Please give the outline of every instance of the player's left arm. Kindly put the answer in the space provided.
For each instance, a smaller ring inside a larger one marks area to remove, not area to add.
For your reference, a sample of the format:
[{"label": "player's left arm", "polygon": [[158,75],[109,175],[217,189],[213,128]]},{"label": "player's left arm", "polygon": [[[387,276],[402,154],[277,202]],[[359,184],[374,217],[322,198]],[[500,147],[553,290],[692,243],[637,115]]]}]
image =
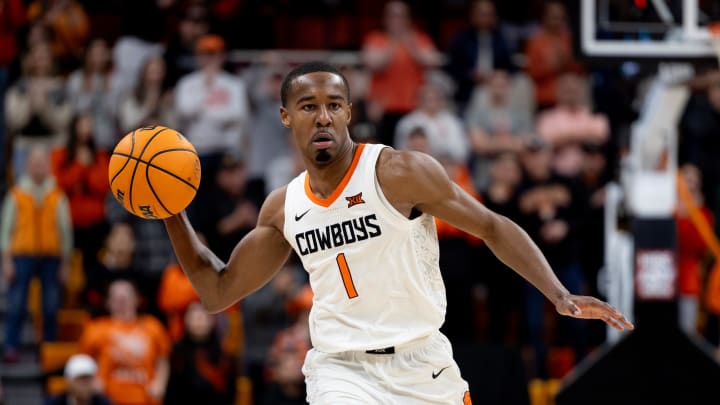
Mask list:
[{"label": "player's left arm", "polygon": [[535,286],[553,303],[560,314],[579,318],[600,319],[619,330],[633,329],[633,325],[617,310],[610,305],[593,297],[570,294],[558,279],[538,247],[518,225],[509,219],[488,209],[450,180],[444,168],[433,158],[425,154],[414,152],[402,152],[389,150],[384,152],[378,168],[378,176],[383,190],[391,203],[402,212],[414,208],[439,218],[457,227],[482,239],[499,259]]}]

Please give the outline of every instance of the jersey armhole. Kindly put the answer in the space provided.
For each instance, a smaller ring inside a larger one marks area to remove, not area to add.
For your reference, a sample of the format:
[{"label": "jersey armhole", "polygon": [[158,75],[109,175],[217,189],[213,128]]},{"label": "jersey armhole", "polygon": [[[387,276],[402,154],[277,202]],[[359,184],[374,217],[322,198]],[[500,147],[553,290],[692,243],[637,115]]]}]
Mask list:
[{"label": "jersey armhole", "polygon": [[[286,239],[290,245],[294,249],[291,239],[289,239],[290,234],[288,229],[289,223],[289,219],[292,218],[290,209],[291,205],[288,202],[292,195],[295,195],[296,191],[293,189],[297,188],[297,184],[304,184],[304,176],[306,175],[306,171],[303,171],[294,178],[287,184],[285,194],[283,205],[283,213],[284,215],[282,232]],[[304,193],[304,190],[299,190]]]}]

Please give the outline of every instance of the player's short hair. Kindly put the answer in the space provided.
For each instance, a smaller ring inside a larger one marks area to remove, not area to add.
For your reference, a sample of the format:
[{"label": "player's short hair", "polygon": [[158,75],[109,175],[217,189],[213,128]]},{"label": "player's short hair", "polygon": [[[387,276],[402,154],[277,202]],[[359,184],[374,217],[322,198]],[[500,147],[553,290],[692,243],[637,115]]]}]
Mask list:
[{"label": "player's short hair", "polygon": [[328,72],[339,76],[343,81],[345,87],[348,103],[350,99],[350,93],[349,84],[345,76],[334,66],[328,63],[319,61],[312,61],[310,62],[304,63],[296,67],[287,74],[284,79],[281,88],[281,102],[283,107],[286,107],[287,103],[287,98],[294,80],[298,77],[307,74],[317,72]]}]

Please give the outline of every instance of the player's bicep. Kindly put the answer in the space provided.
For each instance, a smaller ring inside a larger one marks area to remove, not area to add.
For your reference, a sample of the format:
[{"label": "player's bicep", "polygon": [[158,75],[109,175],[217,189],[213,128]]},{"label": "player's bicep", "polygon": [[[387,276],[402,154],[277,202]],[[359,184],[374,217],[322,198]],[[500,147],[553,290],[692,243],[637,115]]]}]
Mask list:
[{"label": "player's bicep", "polygon": [[475,198],[464,190],[457,184],[453,183],[453,193],[448,194],[448,198],[444,198],[429,206],[422,211],[439,218],[452,225],[482,239],[486,239],[492,230],[498,216],[483,205]]},{"label": "player's bicep", "polygon": [[496,215],[485,207],[475,198],[451,180],[443,166],[433,158],[427,157],[418,161],[412,171],[413,194],[418,195],[418,201],[414,206],[419,210],[434,216],[480,238],[486,236],[491,229]]}]

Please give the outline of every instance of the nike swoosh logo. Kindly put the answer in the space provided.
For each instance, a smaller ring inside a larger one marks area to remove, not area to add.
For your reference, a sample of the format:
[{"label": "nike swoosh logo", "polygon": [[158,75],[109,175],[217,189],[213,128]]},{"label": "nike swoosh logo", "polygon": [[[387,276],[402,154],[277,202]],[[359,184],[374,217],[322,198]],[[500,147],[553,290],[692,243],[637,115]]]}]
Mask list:
[{"label": "nike swoosh logo", "polygon": [[446,369],[450,367],[451,366],[446,366],[438,371],[437,373],[433,372],[432,374],[432,378],[435,379]]},{"label": "nike swoosh logo", "polygon": [[294,219],[296,220],[294,221],[298,221],[304,217],[310,210],[309,208],[308,210],[307,210],[301,214],[300,215],[296,214],[295,215]]}]

